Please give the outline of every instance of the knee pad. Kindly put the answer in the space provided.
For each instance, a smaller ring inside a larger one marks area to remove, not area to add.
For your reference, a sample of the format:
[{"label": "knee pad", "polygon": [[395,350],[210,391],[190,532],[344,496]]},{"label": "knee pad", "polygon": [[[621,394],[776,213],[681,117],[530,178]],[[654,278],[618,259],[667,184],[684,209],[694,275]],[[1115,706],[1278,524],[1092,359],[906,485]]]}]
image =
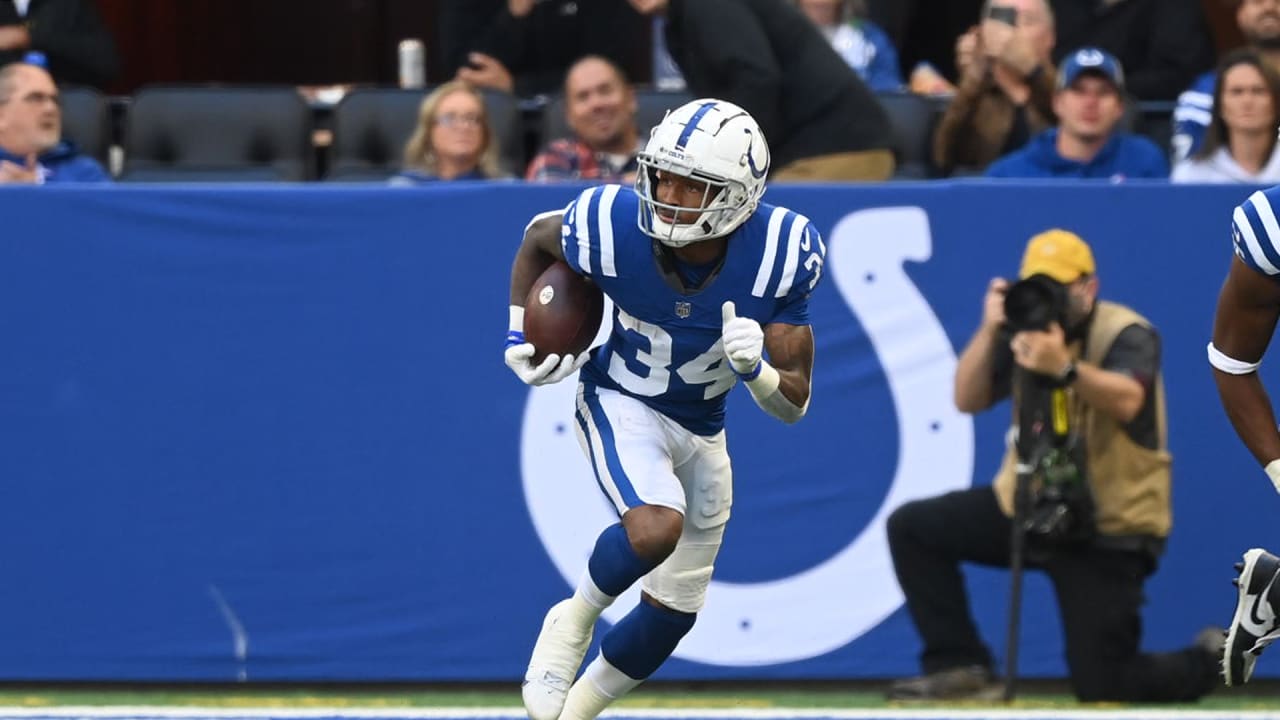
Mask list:
[{"label": "knee pad", "polygon": [[668,608],[684,613],[696,613],[702,609],[711,578],[715,560],[722,541],[725,525],[721,524],[708,528],[700,528],[687,520],[679,542],[671,555],[644,578],[643,587],[648,594]]}]

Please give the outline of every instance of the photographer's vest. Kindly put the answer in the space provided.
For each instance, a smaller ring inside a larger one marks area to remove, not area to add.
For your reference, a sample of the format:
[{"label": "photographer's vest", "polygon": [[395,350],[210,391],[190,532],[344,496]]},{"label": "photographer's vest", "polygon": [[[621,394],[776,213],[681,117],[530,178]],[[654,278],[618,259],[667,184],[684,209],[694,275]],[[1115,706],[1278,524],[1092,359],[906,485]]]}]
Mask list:
[{"label": "photographer's vest", "polygon": [[[1152,385],[1158,449],[1150,449],[1133,442],[1117,420],[1084,404],[1072,388],[1067,389],[1071,428],[1084,438],[1088,478],[1095,506],[1097,531],[1103,535],[1167,537],[1171,526],[1171,456],[1167,451],[1167,428],[1163,382],[1158,371]],[[1099,301],[1096,305],[1083,360],[1099,368],[1116,338],[1124,328],[1136,324],[1150,327],[1150,323],[1131,309],[1114,303]],[[993,484],[1002,512],[1012,517],[1017,463],[1016,453],[1012,445],[1007,451]],[[1069,347],[1073,359],[1081,359],[1079,341]],[[1016,394],[1014,416],[1017,417]]]}]

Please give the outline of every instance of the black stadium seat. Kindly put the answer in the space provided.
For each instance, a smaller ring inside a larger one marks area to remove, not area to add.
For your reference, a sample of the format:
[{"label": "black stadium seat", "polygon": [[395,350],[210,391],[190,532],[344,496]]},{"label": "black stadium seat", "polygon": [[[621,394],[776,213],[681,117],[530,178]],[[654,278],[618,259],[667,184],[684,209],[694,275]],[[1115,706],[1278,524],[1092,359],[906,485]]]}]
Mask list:
[{"label": "black stadium seat", "polygon": [[931,150],[933,130],[942,111],[940,102],[913,93],[883,93],[876,96],[888,115],[893,134],[893,149],[897,164],[894,179],[925,179],[931,176]]},{"label": "black stadium seat", "polygon": [[138,90],[129,109],[125,138],[125,161],[122,179],[133,181],[300,181],[310,178],[312,165],[311,110],[293,87],[228,87],[198,86],[164,87],[152,86]]},{"label": "black stadium seat", "polygon": [[64,140],[70,141],[77,145],[83,154],[93,157],[107,167],[111,139],[110,109],[106,98],[94,88],[81,86],[65,86],[59,89],[62,121],[62,136]]},{"label": "black stadium seat", "polygon": [[[637,117],[636,122],[641,142],[647,142],[651,129],[662,121],[668,111],[676,108],[694,99],[693,96],[683,91],[676,91],[649,89],[636,89]],[[565,104],[563,96],[557,94],[546,105],[543,110],[542,123],[539,139],[542,144],[558,139],[574,136],[565,119]]]},{"label": "black stadium seat", "polygon": [[[325,179],[343,181],[380,181],[392,176],[401,169],[404,146],[416,127],[419,107],[429,90],[412,90],[396,88],[364,88],[350,91],[334,108],[330,169]],[[518,101],[508,93],[484,91],[485,105],[499,145],[500,163],[504,171],[513,174],[522,174],[524,153]]]}]

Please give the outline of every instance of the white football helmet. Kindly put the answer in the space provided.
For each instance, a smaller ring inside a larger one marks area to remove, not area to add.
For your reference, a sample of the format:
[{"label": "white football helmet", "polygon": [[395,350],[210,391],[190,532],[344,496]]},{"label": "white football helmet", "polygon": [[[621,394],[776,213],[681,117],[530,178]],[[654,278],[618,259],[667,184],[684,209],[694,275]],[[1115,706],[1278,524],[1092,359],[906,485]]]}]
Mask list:
[{"label": "white football helmet", "polygon": [[[653,129],[650,139],[638,157],[639,171],[636,182],[640,205],[637,222],[642,231],[666,245],[676,247],[726,235],[743,223],[754,211],[765,189],[765,177],[770,167],[770,153],[766,140],[754,119],[739,106],[717,99],[697,99],[669,112],[661,123]],[[660,202],[656,196],[657,172],[671,173],[707,183],[699,218],[688,224],[664,221],[656,211],[661,208],[671,213],[689,209]]]}]

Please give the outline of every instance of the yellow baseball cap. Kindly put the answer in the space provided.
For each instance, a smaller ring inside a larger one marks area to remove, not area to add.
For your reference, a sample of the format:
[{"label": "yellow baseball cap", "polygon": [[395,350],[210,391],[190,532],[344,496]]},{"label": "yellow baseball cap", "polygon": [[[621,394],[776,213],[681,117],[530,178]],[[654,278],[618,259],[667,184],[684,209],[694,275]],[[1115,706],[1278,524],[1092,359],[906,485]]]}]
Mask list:
[{"label": "yellow baseball cap", "polygon": [[1019,277],[1023,279],[1038,274],[1044,274],[1063,284],[1068,284],[1077,280],[1084,275],[1092,275],[1096,270],[1093,254],[1088,244],[1076,234],[1062,229],[1052,229],[1032,237],[1028,243],[1023,258]]}]

